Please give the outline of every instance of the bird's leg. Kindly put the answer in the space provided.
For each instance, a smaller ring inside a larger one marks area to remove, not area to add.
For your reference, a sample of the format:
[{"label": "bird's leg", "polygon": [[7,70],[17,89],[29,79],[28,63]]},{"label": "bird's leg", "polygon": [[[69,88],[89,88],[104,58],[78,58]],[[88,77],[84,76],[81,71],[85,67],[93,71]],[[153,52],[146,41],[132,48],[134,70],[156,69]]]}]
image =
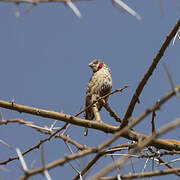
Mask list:
[{"label": "bird's leg", "polygon": [[[96,122],[97,121],[98,122],[102,122],[100,115],[100,114],[97,107],[97,103],[96,103],[92,106],[92,110],[94,114]],[[93,103],[96,99],[96,97],[94,96],[92,96],[92,99],[91,99]]]}]

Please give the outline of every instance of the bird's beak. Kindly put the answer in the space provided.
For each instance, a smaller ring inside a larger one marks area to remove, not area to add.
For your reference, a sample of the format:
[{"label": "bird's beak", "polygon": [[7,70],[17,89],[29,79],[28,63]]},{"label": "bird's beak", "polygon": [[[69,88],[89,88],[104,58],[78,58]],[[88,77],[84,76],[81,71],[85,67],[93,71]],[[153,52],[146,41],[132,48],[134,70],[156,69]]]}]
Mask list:
[{"label": "bird's beak", "polygon": [[92,68],[94,66],[93,63],[89,63],[88,66]]}]

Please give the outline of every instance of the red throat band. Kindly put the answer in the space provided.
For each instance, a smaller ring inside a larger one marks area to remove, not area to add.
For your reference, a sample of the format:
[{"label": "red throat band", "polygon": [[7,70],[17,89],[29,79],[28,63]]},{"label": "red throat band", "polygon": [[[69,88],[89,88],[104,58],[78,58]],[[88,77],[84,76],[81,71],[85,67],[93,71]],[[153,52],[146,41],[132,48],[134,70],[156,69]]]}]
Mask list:
[{"label": "red throat band", "polygon": [[98,70],[99,70],[103,67],[103,63],[100,63],[98,66]]}]

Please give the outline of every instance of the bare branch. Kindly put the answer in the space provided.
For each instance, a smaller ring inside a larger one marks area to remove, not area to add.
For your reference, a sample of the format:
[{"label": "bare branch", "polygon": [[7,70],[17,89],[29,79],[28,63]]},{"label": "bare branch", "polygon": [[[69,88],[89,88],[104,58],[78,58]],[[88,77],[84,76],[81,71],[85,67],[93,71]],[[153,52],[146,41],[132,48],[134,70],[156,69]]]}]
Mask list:
[{"label": "bare branch", "polygon": [[179,20],[172,30],[170,34],[167,37],[165,41],[161,47],[157,55],[154,59],[151,65],[146,73],[140,82],[132,98],[125,115],[123,121],[121,125],[121,128],[127,125],[128,124],[128,120],[131,116],[134,110],[136,104],[138,100],[138,98],[143,90],[144,87],[151,76],[157,65],[160,61],[171,41],[177,32],[180,26],[180,20]]},{"label": "bare branch", "polygon": [[[82,169],[84,170],[81,170],[81,174],[82,176],[96,163],[101,157],[107,153],[113,153],[113,152],[121,150],[121,148],[128,147],[132,147],[137,143],[128,143],[126,144],[118,145],[114,147],[110,148],[106,150],[102,150],[97,153],[93,159],[89,162],[85,168]],[[73,179],[74,180],[78,180],[79,176],[79,174]]]},{"label": "bare branch", "polygon": [[[174,167],[173,166],[169,164],[164,160],[160,157],[158,155],[157,159],[159,160],[159,164],[160,163],[166,164],[164,165],[170,169],[174,169]],[[153,153],[155,153],[152,148],[147,148]],[[180,173],[176,172],[173,174],[177,174],[175,175],[180,176]]]},{"label": "bare branch", "polygon": [[[139,178],[150,177],[161,176],[175,173],[176,172],[180,172],[180,168],[176,168],[172,169],[165,170],[155,171],[142,173],[138,173],[123,175],[122,174],[121,179],[135,179]],[[117,179],[116,175],[115,177],[110,177],[98,178],[101,180],[117,180]]]},{"label": "bare branch", "polygon": [[152,118],[151,122],[152,126],[152,133],[155,132],[155,123],[154,119],[155,121],[156,112],[154,110],[152,113]]},{"label": "bare branch", "polygon": [[[45,168],[47,170],[49,170],[55,167],[62,165],[68,161],[70,161],[86,155],[91,153],[95,153],[97,150],[97,148],[90,148],[86,149],[80,152],[72,154],[68,156],[65,156],[64,158],[57,160],[54,161],[46,165]],[[19,180],[24,180],[31,176],[36,174],[41,173],[44,171],[44,168],[41,167],[33,170],[30,170],[26,173],[27,174],[19,178]]]},{"label": "bare branch", "polygon": [[116,162],[111,164],[100,171],[91,178],[91,180],[96,180],[101,177],[112,171],[112,170],[116,168],[116,166],[120,166],[118,167],[120,168],[126,163],[130,156],[136,153],[146,146],[151,144],[149,143],[152,142],[154,139],[163,134],[166,132],[178,127],[180,124],[180,118],[176,120],[170,123],[169,123],[161,128],[160,130],[152,134],[153,135],[146,138],[140,143],[137,146],[137,147],[132,150],[128,155],[129,156],[125,156],[117,160],[116,161]]},{"label": "bare branch", "polygon": [[[126,143],[128,144],[123,144],[112,147],[106,150],[102,150],[97,153],[93,159],[89,162],[85,168],[83,168],[83,171],[82,169],[80,173],[82,176],[99,160],[103,155],[104,155],[108,153],[112,153],[117,151],[124,150],[121,148],[128,147],[126,148],[132,147],[137,143]],[[73,179],[74,180],[78,180],[79,176],[79,174]]]},{"label": "bare branch", "polygon": [[113,91],[112,91],[109,93],[98,99],[94,101],[93,102],[93,103],[88,106],[84,109],[75,115],[76,118],[78,116],[91,107],[96,103],[102,100],[111,95],[115,93],[120,92],[129,87],[130,86],[125,85],[125,86],[119,89],[117,89]]},{"label": "bare branch", "polygon": [[[124,132],[129,132],[129,134],[136,136],[137,139],[139,136],[139,134],[134,131],[130,131],[130,127],[131,128],[137,124],[138,122],[144,118],[153,111],[159,109],[159,107],[175,94],[175,92],[173,91],[169,93],[162,99],[151,108],[134,120],[130,126],[127,126],[122,129],[114,135],[114,136],[104,143],[100,145],[96,148],[89,148],[82,151],[78,153],[73,154],[56,161],[53,162],[47,165],[46,166],[46,170],[50,169],[59,165],[61,165],[70,160],[72,160],[86,155],[91,153],[99,151],[105,147],[109,145],[117,139],[118,137],[123,136],[129,136]],[[158,136],[168,130],[172,128],[173,128],[179,124],[180,124],[180,120],[173,123],[172,123],[167,127],[163,128],[162,130],[155,133],[151,136],[150,137],[144,136],[145,142],[141,143],[135,149],[132,153],[128,154],[130,155],[134,154],[136,152],[140,149],[149,144],[150,145],[155,145],[159,147],[160,146],[168,149],[172,149],[179,150],[180,148],[180,146],[176,145],[176,146],[171,142],[167,140],[155,139]],[[24,179],[32,175],[39,173],[41,173],[43,169],[41,168],[39,168],[28,172],[28,174],[20,179]],[[180,89],[180,85],[175,89],[178,90]],[[124,160],[123,161],[123,162],[127,160],[128,158]],[[132,136],[131,136],[127,138],[132,138]],[[113,167],[112,165],[111,169]],[[99,123],[102,124],[104,123]]]},{"label": "bare branch", "polygon": [[121,122],[120,116],[119,118],[118,116],[110,107],[108,103],[107,102],[106,104],[104,100],[101,100],[102,103],[105,109],[109,112],[112,117],[114,117],[114,118],[117,122]]},{"label": "bare branch", "polygon": [[44,109],[34,108],[35,107],[26,106],[9,102],[1,100],[0,101],[0,107],[2,107],[8,109],[9,109],[20,112],[22,113],[22,112],[35,115],[38,116],[54,119],[62,121],[80,126],[92,128],[101,130],[107,133],[114,133],[118,128],[118,127],[106,124],[107,123],[98,123],[94,121],[87,120],[79,118],[76,117],[68,114],[65,114],[53,111],[49,111]]},{"label": "bare branch", "polygon": [[[163,63],[163,66],[166,72],[171,86],[172,90],[175,90],[175,86],[171,75],[170,72],[169,72],[167,67],[165,63]],[[178,92],[176,92],[176,96],[179,97],[180,97],[180,96]]]},{"label": "bare branch", "polygon": [[[41,131],[39,128],[37,129],[35,127],[33,128],[39,131],[46,134],[50,134],[50,136],[44,139],[40,140],[40,144],[39,142],[38,144],[33,146],[27,150],[22,153],[22,157],[23,156],[35,149],[38,149],[42,143],[43,143],[50,140],[52,137],[59,138],[63,139],[63,140],[72,144],[78,148],[78,149],[83,150],[89,148],[86,146],[84,146],[80,144],[75,141],[72,140],[69,136],[65,136],[57,134],[59,132],[63,129],[64,129],[65,125],[60,129],[59,128],[56,132],[46,131]],[[19,159],[19,157],[17,156],[13,157],[9,157],[8,160],[7,160],[0,162],[0,165],[6,164],[14,160]],[[26,122],[22,120],[18,121],[18,119],[15,120],[11,121],[13,120],[8,120],[4,121],[9,123],[11,122],[15,123],[13,122],[18,122],[19,124],[19,122],[26,125]],[[29,127],[29,122],[28,125]]]},{"label": "bare branch", "polygon": [[[100,130],[104,130],[105,132],[109,132],[113,133],[117,131],[119,128],[114,126],[108,125],[104,123],[97,123],[92,121],[92,122],[87,120],[81,119],[64,114],[55,112],[53,111],[49,111],[41,109],[39,109],[27,106],[20,105],[13,103],[14,104],[4,101],[0,100],[0,107],[4,107],[5,108],[23,112],[41,116],[43,117],[47,117],[55,119],[60,119],[70,121],[77,125],[82,126],[87,125],[87,121],[91,127],[90,128],[98,129]],[[167,94],[157,103],[152,107],[147,110],[133,121],[131,125],[122,129],[122,130],[118,132],[110,139],[98,147],[101,149],[109,145],[121,136],[122,136],[131,140],[133,140],[137,141],[139,136],[143,136],[146,137],[146,136],[130,130],[130,129],[143,119],[146,117],[152,112],[159,109],[162,104],[163,104],[172,97],[175,93],[176,90],[176,92],[180,90],[180,85],[175,88],[175,91],[173,91]],[[180,146],[176,146],[173,144],[178,144],[170,140],[165,140],[157,139],[149,144],[155,147],[170,150],[180,150]],[[61,135],[61,139],[65,137]],[[125,132],[129,132],[130,133],[125,133]],[[0,123],[2,122],[1,120]]]}]

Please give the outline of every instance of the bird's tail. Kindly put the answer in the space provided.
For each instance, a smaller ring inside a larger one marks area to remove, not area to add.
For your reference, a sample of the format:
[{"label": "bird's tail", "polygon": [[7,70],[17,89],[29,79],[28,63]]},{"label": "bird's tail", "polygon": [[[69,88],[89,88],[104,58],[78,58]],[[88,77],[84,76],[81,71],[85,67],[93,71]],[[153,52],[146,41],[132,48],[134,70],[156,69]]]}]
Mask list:
[{"label": "bird's tail", "polygon": [[85,128],[84,131],[84,136],[87,136],[88,134],[88,128]]}]

